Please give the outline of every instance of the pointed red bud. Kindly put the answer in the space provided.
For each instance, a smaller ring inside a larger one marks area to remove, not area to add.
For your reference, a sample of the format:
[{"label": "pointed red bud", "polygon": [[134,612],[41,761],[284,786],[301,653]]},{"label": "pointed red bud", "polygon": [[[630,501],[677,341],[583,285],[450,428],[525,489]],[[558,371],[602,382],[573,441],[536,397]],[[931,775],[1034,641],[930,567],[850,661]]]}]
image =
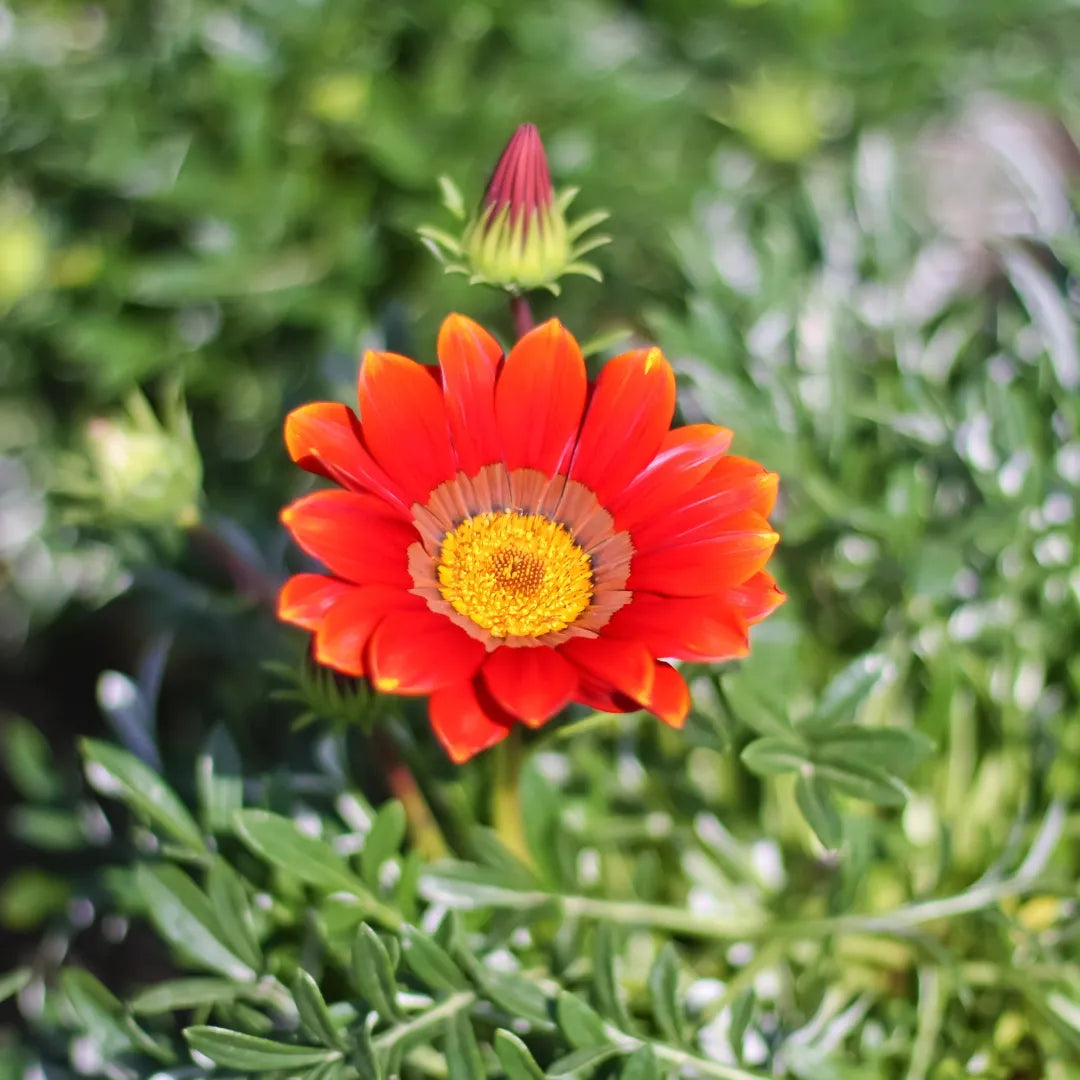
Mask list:
[{"label": "pointed red bud", "polygon": [[532,124],[524,124],[517,129],[497,163],[484,195],[484,208],[496,213],[505,206],[509,206],[509,215],[512,223],[516,223],[523,215],[549,207],[555,199],[545,152],[537,128]]}]

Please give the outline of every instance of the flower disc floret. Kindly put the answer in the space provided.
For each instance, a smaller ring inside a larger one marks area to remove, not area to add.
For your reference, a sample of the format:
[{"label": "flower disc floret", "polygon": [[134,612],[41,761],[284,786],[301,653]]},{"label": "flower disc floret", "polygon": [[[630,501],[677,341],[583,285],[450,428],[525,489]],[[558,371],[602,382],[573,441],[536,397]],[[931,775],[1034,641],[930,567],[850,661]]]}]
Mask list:
[{"label": "flower disc floret", "polygon": [[587,609],[594,592],[590,556],[575,543],[566,527],[541,515],[505,511],[485,513],[465,520],[444,538],[437,570],[440,592],[455,610],[496,637],[537,637],[567,628]]}]

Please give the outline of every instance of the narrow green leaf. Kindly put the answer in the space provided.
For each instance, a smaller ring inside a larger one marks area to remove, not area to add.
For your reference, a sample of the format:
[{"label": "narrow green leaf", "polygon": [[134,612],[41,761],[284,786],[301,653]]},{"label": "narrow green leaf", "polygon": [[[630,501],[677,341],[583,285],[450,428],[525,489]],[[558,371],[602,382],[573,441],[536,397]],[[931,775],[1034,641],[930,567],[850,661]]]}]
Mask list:
[{"label": "narrow green leaf", "polygon": [[646,1044],[634,1051],[627,1059],[619,1076],[619,1080],[662,1080],[662,1075],[655,1055],[651,1047]]},{"label": "narrow green leaf", "polygon": [[386,861],[396,855],[404,841],[406,829],[406,817],[403,805],[398,800],[389,800],[381,806],[376,814],[361,853],[361,874],[368,887],[374,891],[379,890],[379,875],[381,868]]},{"label": "narrow green leaf", "polygon": [[589,1048],[579,1049],[552,1063],[545,1075],[551,1080],[580,1080],[591,1075],[600,1065],[621,1053],[618,1047],[608,1044]]},{"label": "narrow green leaf", "polygon": [[549,999],[539,986],[514,974],[494,971],[468,954],[462,954],[461,959],[482,996],[511,1016],[544,1030],[549,1030],[554,1027],[550,1018]]},{"label": "narrow green leaf", "polygon": [[867,699],[889,668],[889,660],[878,654],[870,653],[859,657],[836,675],[825,688],[814,712],[798,727],[818,731],[850,719],[861,704]]},{"label": "narrow green leaf", "polygon": [[224,859],[217,857],[212,861],[206,880],[207,894],[223,938],[232,951],[254,970],[262,970],[263,958],[255,933],[248,895],[241,878]]},{"label": "narrow green leaf", "polygon": [[899,775],[908,774],[934,750],[934,741],[917,730],[899,728],[869,727],[851,724],[831,726],[814,740],[814,758],[818,761],[841,764],[852,760]]},{"label": "narrow green leaf", "polygon": [[676,1045],[681,1045],[684,1039],[682,1010],[678,997],[678,959],[673,945],[668,941],[658,952],[649,973],[648,984],[654,1018],[665,1039]]},{"label": "narrow green leaf", "polygon": [[524,1043],[519,1037],[504,1029],[500,1029],[495,1032],[493,1043],[495,1052],[508,1080],[544,1080],[544,1074]]},{"label": "narrow green leaf", "polygon": [[483,1080],[486,1074],[484,1063],[467,1010],[459,1010],[447,1025],[444,1047],[448,1073],[448,1080]]},{"label": "narrow green leaf", "polygon": [[301,1026],[308,1036],[325,1046],[338,1049],[344,1049],[344,1041],[338,1028],[334,1025],[321,991],[313,977],[307,971],[299,970],[296,974],[292,986],[292,996],[297,1008]]},{"label": "narrow green leaf", "polygon": [[384,1071],[372,1039],[371,1030],[374,1017],[370,1015],[367,1022],[353,1026],[350,1034],[349,1062],[359,1075],[359,1080],[382,1080]]},{"label": "narrow green leaf", "polygon": [[732,1004],[728,1034],[728,1041],[739,1061],[743,1061],[743,1048],[747,1029],[752,1016],[755,1003],[755,996],[753,988],[749,988],[738,995]]},{"label": "narrow green leaf", "polygon": [[795,791],[797,804],[804,817],[824,847],[833,850],[839,848],[843,841],[843,831],[841,818],[832,801],[828,788],[815,773],[810,775],[800,774],[796,780]]},{"label": "narrow green leaf", "polygon": [[95,977],[83,968],[68,967],[61,970],[59,977],[60,990],[76,1019],[76,1028],[88,1036],[104,1056],[109,1057],[130,1051],[132,1044],[131,1033],[125,1029],[123,1007],[119,1000]]},{"label": "narrow green leaf", "polygon": [[412,972],[433,991],[450,992],[468,987],[468,981],[452,958],[426,934],[412,926],[405,926],[402,932],[402,957]]},{"label": "narrow green leaf", "polygon": [[208,899],[187,875],[173,865],[152,866],[141,864],[136,868],[135,882],[146,903],[148,916],[165,939],[193,961],[241,982],[249,982],[255,979],[255,971],[241,960],[223,941],[223,935]]},{"label": "narrow green leaf", "polygon": [[745,747],[740,756],[744,765],[759,776],[771,776],[801,770],[807,763],[806,750],[797,742],[790,738],[781,736],[766,736],[755,740]]},{"label": "narrow green leaf", "polygon": [[618,985],[616,970],[616,945],[614,928],[610,924],[601,922],[596,925],[594,930],[592,955],[593,965],[593,982],[592,987],[595,1003],[600,1013],[612,1020],[624,1031],[633,1031],[633,1026]]},{"label": "narrow green leaf", "polygon": [[243,779],[238,751],[224,726],[218,725],[212,731],[203,752],[199,756],[196,763],[196,783],[201,816],[205,828],[210,834],[231,830],[233,815],[243,807]]},{"label": "narrow green leaf", "polygon": [[60,796],[63,790],[63,784],[55,768],[52,752],[47,739],[33,723],[21,717],[6,717],[0,731],[0,761],[15,787],[25,799],[43,803]]},{"label": "narrow green leaf", "polygon": [[234,815],[234,827],[240,839],[265,860],[311,885],[330,891],[347,891],[359,900],[367,916],[392,929],[400,928],[401,918],[397,911],[380,902],[326,842],[302,832],[292,819],[263,810],[244,810]]},{"label": "narrow green leaf", "polygon": [[341,1060],[331,1060],[316,1066],[305,1074],[304,1080],[345,1080],[348,1075],[345,1063]]},{"label": "narrow green leaf", "polygon": [[0,977],[0,1003],[20,992],[30,981],[32,977],[32,970],[26,967],[11,970]]},{"label": "narrow green leaf", "polygon": [[396,1002],[396,986],[392,961],[384,943],[373,929],[366,924],[360,924],[351,947],[352,971],[357,988],[367,1004],[385,1020],[394,1021],[401,1019],[401,1013]]},{"label": "narrow green leaf", "polygon": [[177,1010],[211,1006],[230,1001],[252,992],[253,987],[223,979],[204,977],[193,977],[166,981],[149,987],[137,993],[129,1002],[129,1007],[136,1015],[155,1015]]},{"label": "narrow green leaf", "polygon": [[565,990],[559,992],[556,1003],[556,1015],[558,1026],[569,1044],[576,1049],[597,1045],[609,1041],[605,1029],[604,1021],[600,1015],[579,996]]},{"label": "narrow green leaf", "polygon": [[84,758],[87,780],[100,794],[120,800],[190,850],[201,853],[205,852],[205,843],[198,825],[174,791],[152,770],[128,752],[99,740],[83,739],[79,745]]},{"label": "narrow green leaf", "polygon": [[336,1051],[316,1047],[292,1045],[213,1026],[196,1026],[185,1029],[183,1034],[191,1049],[204,1055],[216,1064],[230,1068],[260,1071],[293,1070],[334,1060],[339,1056]]},{"label": "narrow green leaf", "polygon": [[898,779],[870,766],[865,766],[856,761],[849,761],[843,765],[815,761],[813,773],[834,789],[849,796],[883,806],[898,807],[903,806],[907,799],[907,792]]},{"label": "narrow green leaf", "polygon": [[522,807],[529,808],[522,816],[525,838],[542,882],[558,887],[564,885],[556,843],[556,839],[561,831],[558,826],[563,804],[558,791],[544,775],[533,760],[529,759],[522,771],[519,796]]}]

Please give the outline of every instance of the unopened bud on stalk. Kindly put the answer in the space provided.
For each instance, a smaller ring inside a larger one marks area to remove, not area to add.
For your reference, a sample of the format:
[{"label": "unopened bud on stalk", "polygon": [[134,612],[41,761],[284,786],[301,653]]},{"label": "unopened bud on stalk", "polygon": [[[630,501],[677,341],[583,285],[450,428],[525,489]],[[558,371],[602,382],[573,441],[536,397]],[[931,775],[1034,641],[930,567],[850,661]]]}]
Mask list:
[{"label": "unopened bud on stalk", "polygon": [[[566,212],[578,189],[570,188],[557,194],[552,186],[547,160],[537,129],[530,123],[518,128],[498,161],[479,208],[466,225],[460,238],[426,226],[418,232],[449,272],[468,273],[472,282],[494,285],[515,293],[542,287],[558,294],[557,279],[566,274],[581,274],[600,281],[599,269],[580,260],[583,254],[609,241],[609,237],[599,236],[583,239],[585,233],[609,215],[600,210],[568,224]],[[460,219],[464,219],[464,203],[456,188],[445,178],[442,182],[446,206]]]}]

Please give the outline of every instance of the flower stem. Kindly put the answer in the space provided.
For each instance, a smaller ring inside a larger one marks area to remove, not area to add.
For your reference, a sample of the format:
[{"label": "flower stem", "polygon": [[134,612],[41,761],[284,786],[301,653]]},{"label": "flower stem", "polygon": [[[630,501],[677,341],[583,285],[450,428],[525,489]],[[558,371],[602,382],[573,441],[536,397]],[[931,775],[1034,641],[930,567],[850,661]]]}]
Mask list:
[{"label": "flower stem", "polygon": [[387,786],[404,808],[409,835],[415,848],[426,861],[433,861],[448,855],[448,847],[438,823],[427,802],[415,777],[409,767],[402,759],[393,743],[384,731],[377,729],[373,734],[373,743],[381,766],[385,772]]},{"label": "flower stem", "polygon": [[510,299],[510,308],[514,324],[515,336],[519,339],[534,328],[535,324],[529,302],[526,296],[522,294],[511,294]]},{"label": "flower stem", "polygon": [[521,772],[524,760],[521,727],[514,726],[505,740],[496,746],[493,753],[495,774],[491,798],[492,821],[499,838],[508,850],[527,864],[533,865],[525,835],[522,813],[520,789]]}]

